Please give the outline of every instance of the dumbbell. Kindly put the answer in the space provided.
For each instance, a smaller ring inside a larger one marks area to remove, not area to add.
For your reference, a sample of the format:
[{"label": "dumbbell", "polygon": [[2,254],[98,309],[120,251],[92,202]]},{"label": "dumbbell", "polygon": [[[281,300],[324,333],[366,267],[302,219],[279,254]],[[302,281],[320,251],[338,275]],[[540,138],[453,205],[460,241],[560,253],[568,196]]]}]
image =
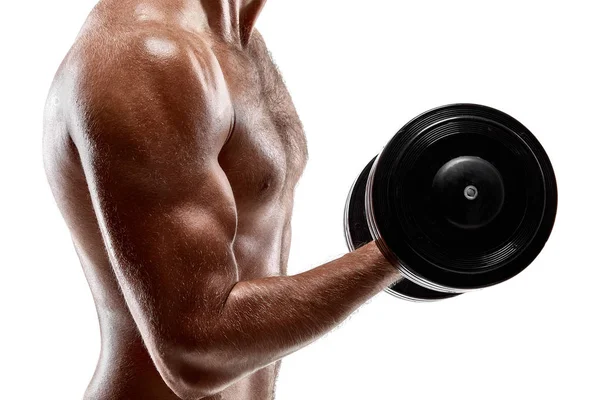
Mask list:
[{"label": "dumbbell", "polygon": [[352,251],[374,240],[383,255],[401,271],[403,278],[386,291],[402,299],[417,301],[431,301],[449,298],[467,292],[495,285],[512,278],[522,271],[540,254],[552,231],[556,214],[558,197],[556,179],[550,160],[541,144],[525,126],[509,115],[493,108],[472,104],[453,104],[428,111],[409,122],[390,140],[381,152],[367,164],[353,184],[347,199],[344,216],[344,229],[348,248]]}]

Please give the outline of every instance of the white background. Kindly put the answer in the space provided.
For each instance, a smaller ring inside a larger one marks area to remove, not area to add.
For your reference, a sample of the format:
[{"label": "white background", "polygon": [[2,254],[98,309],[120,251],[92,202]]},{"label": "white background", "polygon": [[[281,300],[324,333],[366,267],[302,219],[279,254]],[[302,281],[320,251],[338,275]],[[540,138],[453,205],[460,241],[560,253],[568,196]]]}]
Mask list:
[{"label": "white background", "polygon": [[[407,120],[433,107],[454,102],[477,102],[498,108],[521,120],[540,139],[553,161],[559,183],[560,205],[554,233],[542,254],[524,273],[502,285],[435,304],[412,304],[382,293],[326,337],[286,359],[278,385],[278,399],[548,399],[599,399],[597,379],[600,371],[600,330],[598,322],[600,267],[597,256],[599,234],[598,123],[600,101],[599,12],[594,1],[466,1],[304,0],[269,2],[258,24],[285,78],[305,126],[311,159],[297,192],[290,270],[293,274],[318,265],[346,252],[342,228],[342,212],[348,189],[362,168]],[[93,0],[6,1],[0,8],[0,130],[0,230],[1,237],[0,312],[0,397],[7,399],[80,399],[93,372],[99,352],[99,332],[92,298],[70,242],[69,234],[55,206],[43,174],[41,152],[42,111],[46,93],[56,69],[93,4]]]}]

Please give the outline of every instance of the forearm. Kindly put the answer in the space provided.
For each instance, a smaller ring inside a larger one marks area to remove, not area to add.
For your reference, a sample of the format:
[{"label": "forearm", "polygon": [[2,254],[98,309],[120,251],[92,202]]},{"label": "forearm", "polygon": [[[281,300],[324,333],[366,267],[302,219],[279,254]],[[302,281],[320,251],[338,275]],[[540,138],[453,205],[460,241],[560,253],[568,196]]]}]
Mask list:
[{"label": "forearm", "polygon": [[225,371],[239,377],[265,366],[309,344],[335,327],[366,301],[385,288],[401,278],[399,271],[388,263],[377,249],[373,242],[358,250],[316,268],[294,276],[271,277],[241,282],[235,285],[226,301],[214,334],[223,340],[218,341],[224,355],[221,365]]}]

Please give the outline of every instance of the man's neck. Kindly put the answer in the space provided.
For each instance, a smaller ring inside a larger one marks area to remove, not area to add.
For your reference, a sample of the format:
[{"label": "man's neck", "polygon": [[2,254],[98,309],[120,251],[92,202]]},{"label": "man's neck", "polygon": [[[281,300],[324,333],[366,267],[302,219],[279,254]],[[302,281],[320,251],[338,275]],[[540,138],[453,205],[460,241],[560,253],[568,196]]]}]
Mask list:
[{"label": "man's neck", "polygon": [[199,30],[209,29],[215,35],[232,44],[244,47],[249,41],[257,19],[264,5],[267,0],[100,0],[97,6],[98,12],[107,12],[113,22],[117,23],[121,17],[128,21],[132,17],[139,20],[154,20],[158,21],[184,23],[188,29]]},{"label": "man's neck", "polygon": [[213,31],[223,36],[226,40],[239,43],[243,46],[247,44],[249,40],[257,19],[266,1],[267,0],[198,0],[206,14],[209,26]]}]

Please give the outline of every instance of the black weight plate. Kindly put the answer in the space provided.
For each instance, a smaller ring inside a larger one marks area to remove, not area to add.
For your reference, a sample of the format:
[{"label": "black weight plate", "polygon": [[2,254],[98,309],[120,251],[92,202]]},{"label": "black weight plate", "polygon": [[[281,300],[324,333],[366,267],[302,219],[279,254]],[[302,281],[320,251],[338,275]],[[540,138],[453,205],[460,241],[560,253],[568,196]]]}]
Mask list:
[{"label": "black weight plate", "polygon": [[405,125],[388,144],[376,160],[367,184],[371,194],[367,199],[367,219],[372,236],[384,247],[388,257],[396,258],[405,276],[422,286],[441,291],[465,291],[490,286],[512,278],[528,266],[542,250],[552,230],[557,208],[557,186],[551,163],[542,146],[528,129],[509,115],[488,107],[469,104],[458,104],[438,108],[425,113]]},{"label": "black weight plate", "polygon": [[[373,240],[370,233],[367,223],[365,211],[365,189],[370,170],[375,160],[375,157],[363,170],[352,187],[346,203],[344,218],[344,226],[347,245],[350,251],[357,249]],[[403,279],[385,290],[387,292],[401,298],[413,301],[431,301],[440,300],[456,296],[458,293],[448,293],[440,292],[422,287],[407,279]]]}]

